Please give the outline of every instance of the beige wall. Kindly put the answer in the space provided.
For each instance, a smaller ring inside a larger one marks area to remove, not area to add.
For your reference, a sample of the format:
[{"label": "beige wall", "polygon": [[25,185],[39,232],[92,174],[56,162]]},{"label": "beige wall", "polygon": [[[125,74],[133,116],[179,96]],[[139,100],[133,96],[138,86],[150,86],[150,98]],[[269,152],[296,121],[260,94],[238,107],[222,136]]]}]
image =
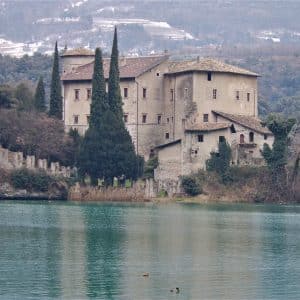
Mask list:
[{"label": "beige wall", "polygon": [[[166,126],[164,118],[163,85],[163,73],[166,72],[167,64],[163,63],[134,79],[122,79],[120,83],[121,92],[123,103],[123,110],[124,114],[128,115],[128,120],[126,126],[131,135],[132,139],[139,154],[143,155],[147,160],[151,148],[164,142],[164,127]],[[72,127],[77,129],[83,135],[88,126],[87,117],[90,113],[90,108],[91,100],[87,100],[87,89],[90,89],[92,84],[90,81],[84,82],[76,81],[78,82],[64,82],[63,94],[64,98],[64,117],[67,131]],[[75,89],[79,89],[79,100],[75,100]],[[74,116],[79,116],[78,124],[74,124]],[[128,94],[126,98],[124,96],[124,89],[127,88]],[[146,98],[143,97],[143,89],[146,88]],[[142,120],[144,113],[146,116],[146,121],[144,124]],[[161,115],[161,123],[158,125],[158,115]]]},{"label": "beige wall", "polygon": [[157,181],[172,180],[178,180],[178,175],[179,177],[182,173],[182,161],[181,157],[182,153],[182,146],[181,142],[176,143],[170,146],[158,149],[158,157],[159,165],[157,169],[155,171],[155,178]]},{"label": "beige wall", "polygon": [[87,64],[93,61],[94,60],[94,56],[92,55],[90,56],[63,56],[61,57],[62,65],[62,72],[65,73],[71,72],[74,69],[82,65]]},{"label": "beige wall", "polygon": [[[179,76],[165,76],[164,85],[164,100],[165,120],[166,124],[165,131],[169,133],[170,137],[169,141],[173,139],[179,139],[183,134],[186,121],[192,117],[193,117],[196,112],[196,103],[193,102],[193,73],[188,74],[183,74]],[[172,98],[171,90],[173,90],[173,96]],[[169,142],[166,139],[165,142]]]},{"label": "beige wall", "polygon": [[[183,174],[188,174],[192,172],[196,172],[197,170],[206,168],[206,160],[210,158],[210,152],[218,150],[219,136],[224,136],[228,142],[231,138],[231,133],[229,128],[225,129],[206,132],[187,132],[185,135],[185,140],[183,148],[183,166],[184,164]],[[198,135],[203,135],[203,142],[198,142]]]},{"label": "beige wall", "polygon": [[[199,115],[199,121],[203,121],[203,114],[209,114],[209,121],[214,123],[214,117],[211,111],[216,110],[234,114],[257,116],[257,78],[252,76],[248,76],[236,74],[218,73],[212,73],[212,81],[207,81],[207,73],[202,72],[198,72],[194,74],[194,100],[197,104]],[[213,99],[213,89],[217,89],[217,99]],[[240,100],[236,100],[236,92],[239,91]],[[250,93],[250,101],[247,101],[247,93]]]},{"label": "beige wall", "polygon": [[[242,147],[243,147],[246,154],[248,154],[249,158],[260,159],[262,158],[261,151],[263,150],[263,146],[266,142],[271,148],[274,141],[273,135],[265,135],[261,133],[255,131],[242,126],[233,122],[236,133],[231,134],[228,141],[232,148],[233,160],[236,165],[239,161],[242,165],[242,159],[237,151]],[[218,115],[217,121],[222,123],[223,122],[228,122],[228,120]],[[244,139],[245,145],[240,146],[240,136],[244,134]],[[254,132],[254,140],[252,144],[249,139],[250,132]]]}]

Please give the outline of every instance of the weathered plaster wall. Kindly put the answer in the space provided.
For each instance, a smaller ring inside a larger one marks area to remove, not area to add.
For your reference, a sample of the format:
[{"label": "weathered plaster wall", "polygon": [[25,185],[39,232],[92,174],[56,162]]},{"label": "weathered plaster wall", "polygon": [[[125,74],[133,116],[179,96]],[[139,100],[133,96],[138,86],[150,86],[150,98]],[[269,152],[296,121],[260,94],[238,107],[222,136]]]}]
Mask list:
[{"label": "weathered plaster wall", "polygon": [[[203,122],[203,114],[209,114],[209,121],[214,122],[214,116],[211,110],[217,110],[234,114],[257,116],[257,78],[252,76],[247,76],[235,74],[219,73],[212,73],[211,81],[207,81],[207,72],[195,72],[193,77],[194,83],[194,100],[197,104],[199,116],[199,121]],[[213,99],[213,89],[217,89],[217,95],[216,99]],[[239,101],[236,99],[236,91],[239,91],[240,97]],[[247,102],[247,93],[250,93],[250,100]]]}]

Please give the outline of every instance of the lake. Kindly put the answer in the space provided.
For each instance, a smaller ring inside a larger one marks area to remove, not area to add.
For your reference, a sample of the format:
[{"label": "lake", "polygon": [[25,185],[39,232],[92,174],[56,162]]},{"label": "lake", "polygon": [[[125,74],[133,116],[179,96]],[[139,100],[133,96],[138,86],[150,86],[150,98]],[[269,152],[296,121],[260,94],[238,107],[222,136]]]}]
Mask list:
[{"label": "lake", "polygon": [[[289,206],[225,204],[198,205],[194,204],[80,204],[60,202],[9,202],[1,201],[0,206],[0,299],[135,299],[139,300],[158,299],[300,299],[300,206]],[[181,293],[170,292],[178,286]],[[149,273],[149,277],[144,277],[142,273]]]}]

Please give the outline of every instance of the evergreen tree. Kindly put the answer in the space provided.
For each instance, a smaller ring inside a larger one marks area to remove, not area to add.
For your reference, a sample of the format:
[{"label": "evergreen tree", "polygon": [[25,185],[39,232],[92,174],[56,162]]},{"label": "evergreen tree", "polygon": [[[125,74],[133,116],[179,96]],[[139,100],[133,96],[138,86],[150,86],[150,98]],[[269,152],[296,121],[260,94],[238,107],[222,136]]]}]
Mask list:
[{"label": "evergreen tree", "polygon": [[226,141],[223,141],[218,143],[218,152],[212,152],[210,153],[211,157],[206,162],[206,167],[208,171],[214,171],[219,174],[221,178],[223,183],[227,183],[231,181],[232,179],[230,172],[230,168],[231,154],[232,153],[231,149],[229,145]]},{"label": "evergreen tree", "polygon": [[279,193],[283,195],[286,193],[288,185],[287,178],[287,172],[286,168],[287,162],[288,136],[288,135],[292,128],[295,123],[295,119],[284,119],[277,115],[270,115],[266,123],[267,126],[274,136],[274,141],[272,149],[265,142],[263,149],[262,154],[267,164],[270,171],[273,184],[273,186]]},{"label": "evergreen tree", "polygon": [[108,145],[109,141],[108,138],[109,128],[106,120],[108,111],[107,96],[105,90],[105,82],[103,70],[103,64],[101,51],[98,47],[95,52],[95,58],[92,85],[92,97],[91,110],[88,130],[86,132],[79,151],[78,162],[79,172],[82,177],[88,174],[91,178],[93,184],[97,184],[97,179],[105,177],[104,173],[107,166],[107,154],[108,150],[111,145]]},{"label": "evergreen tree", "polygon": [[103,69],[103,65],[102,54],[100,48],[96,48],[95,53],[94,70],[92,84],[92,95],[91,110],[90,117],[89,126],[99,130],[99,125],[101,124],[104,112],[110,107],[108,107],[106,91],[105,86],[105,81]]},{"label": "evergreen tree", "polygon": [[45,92],[44,85],[42,76],[41,78],[40,76],[36,89],[34,99],[34,105],[37,111],[44,112],[46,111]]},{"label": "evergreen tree", "polygon": [[114,122],[112,122],[111,137],[114,146],[112,154],[112,175],[116,177],[123,176],[130,178],[136,179],[138,175],[138,167],[140,159],[135,152],[131,137],[125,126],[123,118],[122,100],[120,90],[119,66],[118,62],[119,56],[118,51],[117,30],[115,27],[111,56],[109,77],[108,86],[108,101],[110,108],[110,110],[113,114]]},{"label": "evergreen tree", "polygon": [[119,82],[120,84],[119,73],[119,65],[118,61],[119,57],[118,47],[117,34],[117,29],[115,28],[111,55],[110,66],[109,76],[108,87],[108,100],[111,110],[115,113],[118,118],[123,119],[122,102],[121,94],[120,89]]},{"label": "evergreen tree", "polygon": [[54,58],[52,72],[51,86],[50,97],[50,105],[49,116],[56,117],[54,118],[62,119],[62,96],[60,79],[59,70],[59,56],[58,52],[57,41],[55,45]]}]

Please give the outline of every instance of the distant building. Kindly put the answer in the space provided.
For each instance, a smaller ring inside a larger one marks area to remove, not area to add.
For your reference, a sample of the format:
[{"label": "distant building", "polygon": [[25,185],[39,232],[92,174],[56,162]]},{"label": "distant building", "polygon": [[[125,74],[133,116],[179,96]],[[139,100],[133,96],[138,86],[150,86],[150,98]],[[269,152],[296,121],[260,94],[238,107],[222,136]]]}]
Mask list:
[{"label": "distant building", "polygon": [[[212,59],[199,59],[187,61],[173,61],[166,55],[159,56],[133,57],[120,57],[120,86],[123,99],[124,120],[133,140],[136,151],[147,159],[150,155],[157,153],[159,160],[159,166],[155,173],[156,179],[160,181],[167,180],[177,180],[179,175],[188,174],[200,168],[205,168],[205,162],[209,157],[211,151],[216,151],[219,141],[226,140],[231,146],[233,154],[232,164],[263,164],[263,159],[260,151],[265,143],[272,145],[273,137],[270,131],[262,125],[258,118],[257,105],[258,100],[257,87],[257,79],[259,75],[250,71]],[[65,52],[62,57],[63,61],[63,72],[62,76],[64,107],[64,119],[66,130],[76,127],[82,135],[87,128],[90,111],[93,64],[93,54],[86,50],[78,49]],[[109,59],[104,59],[104,75],[108,80],[109,68]]]}]

